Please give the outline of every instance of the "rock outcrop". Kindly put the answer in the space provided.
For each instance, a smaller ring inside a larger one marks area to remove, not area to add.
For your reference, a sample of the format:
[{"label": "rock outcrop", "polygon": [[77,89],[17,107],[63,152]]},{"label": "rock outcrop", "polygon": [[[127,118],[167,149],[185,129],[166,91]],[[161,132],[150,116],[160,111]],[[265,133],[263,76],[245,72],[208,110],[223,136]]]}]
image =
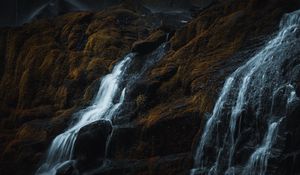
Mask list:
[{"label": "rock outcrop", "polygon": [[105,158],[106,150],[106,144],[112,131],[112,127],[110,121],[101,120],[96,122],[95,122],[84,127],[80,129],[74,147],[74,158],[78,161],[75,163],[79,166],[76,167],[82,171],[81,168],[88,168],[91,166],[96,166],[102,163]]},{"label": "rock outcrop", "polygon": [[[1,79],[0,84],[0,115],[1,135],[0,133],[1,163],[0,174],[21,174],[34,171],[46,150],[52,138],[66,128],[72,115],[91,101],[98,87],[100,78],[108,72],[117,60],[130,51],[133,42],[145,38],[148,32],[152,30],[152,24],[148,24],[139,13],[122,5],[97,13],[79,12],[67,14],[50,20],[46,19],[36,21],[21,27],[1,29],[0,42],[1,55],[0,72]],[[14,167],[18,165],[18,170]]]},{"label": "rock outcrop", "polygon": [[[234,71],[239,65],[255,53],[277,29],[279,21],[283,14],[300,8],[300,3],[296,0],[244,0],[227,0],[213,3],[197,12],[195,18],[181,28],[176,28],[169,41],[170,48],[162,60],[143,76],[130,90],[122,111],[118,115],[127,119],[112,122],[117,125],[112,132],[107,152],[107,158],[111,159],[110,165],[102,168],[73,163],[67,165],[61,170],[61,174],[75,173],[74,167],[83,165],[78,170],[88,168],[91,174],[187,174],[193,164],[193,153],[207,114],[212,110],[215,101],[227,75]],[[97,90],[101,76],[107,73],[118,60],[132,49],[140,53],[141,59],[160,45],[166,37],[166,33],[158,29],[154,30],[157,25],[153,25],[153,17],[146,16],[137,9],[119,5],[97,13],[79,12],[71,13],[51,19],[39,20],[17,28],[3,28],[0,33],[0,100],[0,174],[32,174],[42,159],[53,137],[64,130],[70,121],[72,114],[88,104]],[[300,173],[295,163],[299,162],[299,111],[292,112],[287,124],[288,139],[285,150],[286,156],[281,160],[284,164],[278,168],[278,174],[291,174]],[[104,123],[87,126],[93,129],[82,135],[81,139],[102,147],[111,127]],[[83,162],[89,159],[94,160],[93,152],[82,152],[86,147],[82,145],[74,156],[81,157]],[[98,142],[93,139],[93,130],[103,138]],[[96,155],[103,156],[103,151]]]},{"label": "rock outcrop", "polygon": [[[226,77],[257,51],[277,29],[280,20],[283,14],[298,9],[300,4],[295,1],[263,1],[246,1],[242,2],[230,1],[231,2],[218,3],[200,12],[198,16],[181,29],[177,30],[170,41],[170,49],[166,56],[137,84],[130,97],[132,101],[127,104],[131,107],[125,112],[131,111],[130,117],[133,126],[120,128],[111,138],[116,143],[111,145],[112,152],[118,155],[111,154],[111,158],[121,160],[129,158],[133,160],[140,159],[159,158],[163,159],[168,155],[176,156],[185,152],[186,168],[178,167],[175,162],[169,161],[164,163],[172,168],[178,174],[187,174],[192,166],[192,153],[200,136],[206,115],[211,112],[213,106]],[[174,174],[174,172],[154,168],[144,174]],[[120,146],[119,141],[125,143],[126,146]],[[294,135],[292,140],[297,140]],[[112,169],[111,174],[116,170]],[[122,141],[124,137],[128,139]],[[295,150],[293,155],[297,155]],[[291,166],[296,164],[291,162]]]},{"label": "rock outcrop", "polygon": [[161,44],[162,43],[167,40],[167,33],[163,31],[159,30],[157,31],[154,32],[154,33],[144,40],[135,42],[132,47],[132,52],[136,52],[143,55],[151,52],[155,49],[159,47]]}]

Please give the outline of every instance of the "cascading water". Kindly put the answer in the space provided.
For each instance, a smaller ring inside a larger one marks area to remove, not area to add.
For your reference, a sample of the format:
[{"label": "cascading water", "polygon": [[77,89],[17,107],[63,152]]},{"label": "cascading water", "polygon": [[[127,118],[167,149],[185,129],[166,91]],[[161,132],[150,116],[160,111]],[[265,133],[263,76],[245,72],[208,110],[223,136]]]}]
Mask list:
[{"label": "cascading water", "polygon": [[102,79],[100,87],[96,97],[93,102],[91,106],[79,112],[80,116],[77,122],[68,129],[63,133],[57,136],[53,141],[50,147],[47,157],[46,161],[38,170],[36,174],[55,174],[58,168],[66,162],[71,160],[75,141],[78,133],[81,128],[93,122],[100,120],[111,120],[115,111],[116,111],[123,102],[124,99],[125,89],[123,89],[120,97],[117,103],[114,103],[114,98],[118,92],[120,83],[124,75],[125,70],[128,68],[129,64],[134,56],[134,54],[129,54],[120,62],[116,65],[111,73],[107,75]]},{"label": "cascading water", "polygon": [[[78,134],[81,128],[96,121],[103,120],[109,120],[112,124],[116,113],[119,109],[124,101],[126,92],[126,88],[128,88],[144,74],[146,70],[160,60],[164,54],[167,47],[166,43],[164,43],[154,51],[145,58],[145,62],[144,64],[137,73],[132,73],[125,78],[125,74],[130,67],[132,61],[136,54],[131,53],[124,57],[123,60],[116,65],[111,73],[107,75],[102,79],[100,87],[96,96],[91,105],[85,109],[81,110],[78,114],[79,118],[63,133],[57,136],[53,141],[49,149],[45,163],[37,170],[36,175],[55,175],[58,169],[71,161],[73,157],[74,145]],[[117,102],[115,102],[118,92],[121,92]],[[121,86],[121,83],[124,82],[124,79],[128,79],[125,85]]]},{"label": "cascading water", "polygon": [[280,25],[280,29],[277,35],[271,40],[254,56],[245,64],[236,70],[226,81],[218,99],[214,107],[213,111],[204,128],[203,133],[198,145],[194,159],[194,167],[191,171],[191,174],[201,174],[218,175],[222,174],[231,175],[237,174],[248,175],[265,175],[267,172],[269,158],[272,156],[272,148],[276,143],[278,132],[280,125],[285,119],[289,107],[294,101],[299,100],[295,91],[291,74],[292,70],[287,70],[283,68],[290,63],[297,63],[296,59],[299,59],[300,49],[300,9],[283,17]]}]

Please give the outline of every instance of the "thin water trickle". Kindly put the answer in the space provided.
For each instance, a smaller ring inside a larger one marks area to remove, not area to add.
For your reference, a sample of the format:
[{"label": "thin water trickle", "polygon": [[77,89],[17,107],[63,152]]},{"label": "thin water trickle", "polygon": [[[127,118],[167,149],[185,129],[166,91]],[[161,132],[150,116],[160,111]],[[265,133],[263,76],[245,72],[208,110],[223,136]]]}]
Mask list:
[{"label": "thin water trickle", "polygon": [[253,154],[251,156],[244,169],[242,174],[245,175],[263,175],[265,174],[267,170],[268,160],[270,156],[272,147],[275,142],[278,130],[279,125],[281,121],[281,118],[279,121],[275,122],[273,122],[270,124],[266,135],[261,146],[257,148]]},{"label": "thin water trickle", "polygon": [[[221,174],[232,175],[238,174],[249,175],[265,175],[267,171],[268,161],[272,152],[272,147],[276,142],[277,135],[282,119],[286,117],[288,107],[293,101],[298,99],[290,76],[284,76],[287,71],[282,68],[288,64],[285,63],[295,60],[300,51],[300,40],[299,36],[300,24],[300,9],[283,17],[280,24],[280,29],[277,35],[271,40],[254,56],[247,62],[230,75],[226,81],[218,99],[214,107],[212,114],[206,123],[194,157],[194,167],[191,171],[191,175],[198,174],[202,174],[217,175]],[[237,149],[243,149],[237,147],[239,138],[245,137],[244,142],[249,145],[256,144],[249,156],[248,160],[243,160],[239,162],[236,159]],[[242,117],[247,110],[251,110],[255,115],[246,115],[247,119]],[[260,138],[261,129],[265,130],[265,136]],[[251,131],[252,135],[250,137],[246,131]],[[225,108],[224,104],[231,107]],[[256,126],[260,121],[260,127]],[[244,129],[247,135],[243,135]],[[242,121],[247,120],[247,122]]]}]

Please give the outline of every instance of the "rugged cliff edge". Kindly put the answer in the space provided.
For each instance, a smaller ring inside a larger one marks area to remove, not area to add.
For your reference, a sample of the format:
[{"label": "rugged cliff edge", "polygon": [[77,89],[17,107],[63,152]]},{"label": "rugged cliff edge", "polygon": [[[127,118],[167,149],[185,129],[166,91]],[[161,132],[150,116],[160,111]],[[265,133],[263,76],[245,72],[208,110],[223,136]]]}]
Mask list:
[{"label": "rugged cliff edge", "polygon": [[[72,115],[91,101],[99,84],[100,78],[107,73],[118,60],[132,49],[140,54],[137,58],[142,59],[160,44],[169,32],[169,50],[159,63],[152,68],[130,91],[121,111],[118,115],[123,116],[121,120],[115,120],[116,127],[112,135],[107,156],[112,160],[111,165],[105,168],[82,166],[79,170],[87,170],[93,174],[188,174],[193,164],[193,152],[197,143],[206,114],[210,112],[227,75],[234,71],[243,62],[256,52],[278,28],[278,24],[283,14],[300,8],[300,3],[296,0],[249,0],[245,1],[231,0],[223,2],[216,2],[196,13],[196,17],[180,28],[177,24],[166,24],[167,20],[161,23],[159,15],[152,15],[144,8],[125,5],[116,6],[97,13],[79,12],[71,13],[51,19],[38,20],[17,28],[2,28],[0,34],[0,151],[0,174],[33,174],[42,159],[52,139],[67,127]],[[285,127],[289,138],[283,145],[284,153],[281,159],[274,163],[277,167],[277,174],[298,174],[300,170],[296,165],[300,163],[299,145],[300,141],[299,111],[293,111]],[[100,136],[96,134],[102,131],[93,124],[87,134],[83,131],[82,141],[86,141],[83,135],[88,135],[91,143],[98,143],[100,148],[103,142],[93,142]],[[91,149],[89,154],[99,154],[96,144],[86,148],[78,140],[79,149]],[[71,174],[76,172],[68,166],[61,174]],[[78,157],[86,155],[79,150]],[[296,90],[299,96],[300,90],[299,85]],[[280,166],[277,162],[284,162]]]}]

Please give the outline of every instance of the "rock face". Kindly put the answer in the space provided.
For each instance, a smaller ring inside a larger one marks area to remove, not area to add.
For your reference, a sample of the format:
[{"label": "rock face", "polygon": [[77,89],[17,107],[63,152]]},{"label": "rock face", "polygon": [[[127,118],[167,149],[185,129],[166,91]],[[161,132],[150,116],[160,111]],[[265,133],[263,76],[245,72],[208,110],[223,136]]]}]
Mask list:
[{"label": "rock face", "polygon": [[93,123],[84,127],[79,131],[74,147],[74,157],[77,161],[78,169],[81,169],[81,167],[87,168],[90,166],[92,167],[98,164],[104,160],[106,151],[106,143],[112,131],[112,127],[110,122],[108,121],[101,120]]},{"label": "rock face", "polygon": [[[244,1],[233,0],[214,3],[197,13],[196,17],[182,28],[177,28],[169,42],[170,48],[162,60],[143,76],[129,92],[122,111],[115,118],[122,117],[127,119],[113,122],[116,126],[112,131],[106,157],[111,160],[111,164],[99,170],[99,166],[89,167],[85,162],[93,162],[98,165],[96,159],[103,158],[103,148],[112,127],[107,123],[95,123],[84,128],[80,133],[75,155],[79,162],[67,164],[62,170],[62,174],[75,173],[74,167],[80,170],[87,169],[93,174],[187,174],[193,163],[193,151],[201,134],[202,128],[206,114],[210,112],[227,75],[234,71],[240,64],[251,56],[277,29],[278,23],[283,14],[294,10],[300,7],[299,1],[293,0],[248,0]],[[71,13],[49,20],[39,20],[21,27],[1,29],[0,38],[0,151],[0,174],[33,174],[54,136],[63,131],[68,125],[72,114],[89,103],[97,90],[100,78],[110,70],[116,61],[132,49],[145,56],[162,43],[165,33],[160,30],[153,30],[152,19],[142,16],[141,8],[131,8],[127,5],[121,5],[96,13],[81,12]],[[292,111],[286,126],[288,140],[283,145],[286,155],[279,161],[284,163],[278,167],[277,174],[293,174],[300,173],[297,163],[299,163],[299,110]]]},{"label": "rock face", "polygon": [[167,33],[163,31],[159,30],[155,32],[154,33],[144,40],[135,42],[133,45],[132,50],[132,52],[136,52],[143,55],[146,54],[150,53],[150,52],[159,47],[160,44],[167,40]]},{"label": "rock face", "polygon": [[[52,138],[66,128],[73,113],[79,110],[79,106],[85,106],[90,102],[98,88],[100,78],[109,71],[117,60],[130,51],[132,43],[140,39],[144,39],[151,28],[143,17],[134,10],[122,6],[118,6],[98,13],[90,13],[84,12],[70,13],[51,20],[41,20],[16,28],[9,28],[1,29],[0,42],[1,55],[0,107],[1,140],[0,144],[1,152],[1,166],[0,174],[24,174],[21,172],[31,172],[36,168]],[[15,164],[19,164],[19,170],[15,169]]]},{"label": "rock face", "polygon": [[[212,6],[203,11],[187,25],[176,31],[170,42],[170,50],[160,63],[155,66],[138,84],[132,91],[130,97],[133,104],[126,112],[131,111],[130,117],[134,125],[127,128],[122,127],[112,135],[112,141],[116,142],[110,146],[112,153],[118,153],[117,156],[111,153],[111,157],[118,160],[127,158],[136,159],[147,159],[147,157],[163,157],[167,155],[172,155],[176,156],[179,153],[186,153],[186,159],[190,159],[186,165],[186,169],[182,171],[172,161],[164,163],[172,167],[172,170],[177,170],[177,174],[188,174],[188,170],[192,167],[192,155],[191,151],[195,147],[202,130],[201,129],[205,115],[211,111],[215,101],[227,75],[232,72],[243,62],[254,54],[257,49],[261,47],[271,34],[276,31],[280,19],[284,13],[295,10],[300,5],[295,1],[290,1],[286,3],[282,1],[270,1],[266,2],[256,1],[250,1],[244,2],[233,1],[226,3],[219,3]],[[159,169],[155,169],[155,174],[167,174],[169,173]],[[120,142],[125,143],[126,146],[119,146]],[[130,139],[122,140],[130,135]],[[189,128],[184,130],[183,126]],[[151,174],[149,171],[145,174]]]}]

